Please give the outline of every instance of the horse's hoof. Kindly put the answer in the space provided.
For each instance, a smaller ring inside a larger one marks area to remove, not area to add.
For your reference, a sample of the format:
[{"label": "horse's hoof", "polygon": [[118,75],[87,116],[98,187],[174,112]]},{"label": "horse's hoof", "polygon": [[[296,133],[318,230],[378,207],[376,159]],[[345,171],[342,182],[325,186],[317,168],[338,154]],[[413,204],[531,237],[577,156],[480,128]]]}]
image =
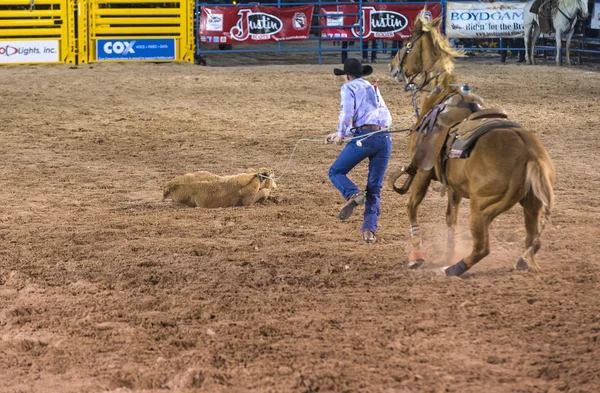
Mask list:
[{"label": "horse's hoof", "polygon": [[527,270],[529,269],[528,265],[525,260],[521,257],[520,257],[517,262],[515,268],[516,266],[516,270]]},{"label": "horse's hoof", "polygon": [[424,254],[424,253],[418,250],[411,250],[411,251],[408,256],[408,261],[414,261],[423,260],[425,259]]},{"label": "horse's hoof", "polygon": [[447,269],[451,266],[445,266],[443,267],[438,270],[437,271],[437,275],[446,276],[446,269]]},{"label": "horse's hoof", "polygon": [[463,260],[462,260],[457,263],[453,265],[445,267],[442,268],[442,272],[447,276],[452,277],[456,277],[460,276],[470,268],[465,264]]},{"label": "horse's hoof", "polygon": [[408,263],[408,268],[411,269],[416,269],[420,267],[421,267],[424,262],[424,259],[416,259],[418,260],[410,261]]}]

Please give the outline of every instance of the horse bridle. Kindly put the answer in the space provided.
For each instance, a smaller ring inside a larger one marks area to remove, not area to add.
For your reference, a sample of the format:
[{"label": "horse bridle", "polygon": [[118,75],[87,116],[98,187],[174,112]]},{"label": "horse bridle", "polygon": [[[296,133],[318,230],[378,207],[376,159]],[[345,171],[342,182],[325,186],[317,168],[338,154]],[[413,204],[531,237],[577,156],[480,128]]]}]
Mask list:
[{"label": "horse bridle", "polygon": [[[402,76],[404,85],[404,89],[406,92],[410,91],[412,95],[412,102],[417,118],[419,117],[419,111],[416,94],[420,92],[425,91],[424,87],[428,85],[432,81],[437,78],[445,72],[445,70],[438,72],[431,76],[430,76],[428,71],[425,70],[418,72],[410,77],[407,77],[403,70],[403,65],[408,55],[411,51],[414,45],[423,35],[422,32],[406,44],[406,48],[399,62],[399,72]],[[419,85],[415,84],[415,79],[422,74],[425,76],[423,82]],[[434,92],[431,90],[430,94]]]},{"label": "horse bridle", "polygon": [[418,74],[414,75],[409,81],[403,71],[403,65],[408,55],[411,51],[414,45],[422,36],[422,34],[419,34],[412,40],[406,44],[406,49],[403,54],[400,60],[399,65],[399,71],[404,79],[405,87],[405,92],[413,88],[408,86],[414,86],[414,79]]}]

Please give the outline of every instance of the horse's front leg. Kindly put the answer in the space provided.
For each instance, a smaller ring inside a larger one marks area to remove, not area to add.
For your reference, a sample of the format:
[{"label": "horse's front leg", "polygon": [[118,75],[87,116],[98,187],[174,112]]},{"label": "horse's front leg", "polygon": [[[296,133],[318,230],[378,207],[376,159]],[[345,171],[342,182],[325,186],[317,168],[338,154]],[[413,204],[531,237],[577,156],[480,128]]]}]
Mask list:
[{"label": "horse's front leg", "polygon": [[447,252],[446,259],[447,263],[451,263],[454,257],[455,245],[455,230],[457,223],[458,217],[458,213],[460,202],[462,198],[457,194],[449,187],[448,194],[448,202],[446,216],[446,221],[448,230],[447,245]]},{"label": "horse's front leg", "polygon": [[561,61],[562,41],[562,37],[563,31],[559,29],[556,29],[555,35],[556,47],[556,56],[555,63],[556,61],[556,66],[561,66]]},{"label": "horse's front leg", "polygon": [[525,25],[524,35],[524,39],[525,53],[526,64],[530,65],[532,64],[531,59],[531,55],[529,54],[533,51],[530,50],[532,41],[532,37],[533,23]]},{"label": "horse's front leg", "polygon": [[424,261],[424,255],[421,250],[422,244],[421,232],[418,224],[417,215],[418,208],[426,194],[429,185],[432,179],[432,171],[424,171],[419,169],[416,174],[411,187],[409,195],[408,208],[408,215],[410,222],[411,250],[408,257],[408,267],[412,269],[420,267]]},{"label": "horse's front leg", "polygon": [[571,66],[572,64],[570,58],[571,39],[575,30],[575,25],[577,21],[576,17],[572,23],[572,24],[568,33],[567,32],[566,45],[566,58],[567,66]]}]

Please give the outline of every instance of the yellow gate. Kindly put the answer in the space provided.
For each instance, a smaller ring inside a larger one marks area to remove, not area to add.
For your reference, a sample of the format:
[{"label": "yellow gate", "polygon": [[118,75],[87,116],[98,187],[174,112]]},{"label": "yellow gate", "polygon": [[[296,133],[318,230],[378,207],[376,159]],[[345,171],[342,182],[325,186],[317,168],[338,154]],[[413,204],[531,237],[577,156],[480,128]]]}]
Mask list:
[{"label": "yellow gate", "polygon": [[77,60],[73,0],[2,0],[0,4],[0,64],[25,64],[66,63],[75,64]]},{"label": "yellow gate", "polygon": [[193,62],[195,46],[194,35],[194,0],[172,0],[167,2],[158,0],[88,0],[87,18],[89,18],[88,41],[88,62],[118,61],[180,61]]},{"label": "yellow gate", "polygon": [[193,62],[195,49],[194,30],[194,0],[172,0],[167,2],[158,0],[0,0],[0,64],[31,64],[54,63],[80,64],[90,62],[113,61],[180,61]]}]

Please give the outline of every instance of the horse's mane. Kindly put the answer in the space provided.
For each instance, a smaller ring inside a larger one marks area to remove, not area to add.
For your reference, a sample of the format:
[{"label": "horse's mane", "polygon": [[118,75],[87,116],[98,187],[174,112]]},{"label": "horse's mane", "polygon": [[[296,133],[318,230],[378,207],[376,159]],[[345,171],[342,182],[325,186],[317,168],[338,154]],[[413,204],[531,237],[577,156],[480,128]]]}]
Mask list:
[{"label": "horse's mane", "polygon": [[[556,6],[558,6],[558,4],[562,2],[565,7],[578,7],[579,5],[577,0],[560,0],[556,1]],[[553,3],[554,5],[554,2]]]},{"label": "horse's mane", "polygon": [[435,55],[439,58],[436,63],[436,67],[438,71],[452,72],[454,68],[453,57],[463,57],[464,53],[453,48],[447,38],[442,35],[438,28],[443,18],[437,18],[430,22],[426,19],[422,11],[416,18],[413,36],[417,36],[419,34],[428,34],[431,39]]},{"label": "horse's mane", "polygon": [[425,96],[421,104],[421,111],[416,123],[419,125],[427,113],[435,106],[443,102],[451,96],[459,92],[460,91],[459,87],[455,86],[456,82],[456,78],[454,74],[450,73],[445,73],[439,77],[436,89],[433,93]]},{"label": "horse's mane", "polygon": [[420,118],[416,121],[418,125],[422,119],[435,105],[439,104],[452,95],[458,92],[459,88],[452,85],[456,84],[456,78],[453,73],[454,65],[453,57],[463,57],[464,53],[453,48],[445,36],[443,36],[439,30],[439,26],[441,22],[441,18],[437,18],[430,22],[425,17],[422,11],[418,16],[414,26],[413,33],[414,37],[427,34],[430,38],[434,55],[437,59],[433,68],[435,71],[440,73],[439,77],[435,79],[435,88],[434,92],[424,97],[421,106]]}]

